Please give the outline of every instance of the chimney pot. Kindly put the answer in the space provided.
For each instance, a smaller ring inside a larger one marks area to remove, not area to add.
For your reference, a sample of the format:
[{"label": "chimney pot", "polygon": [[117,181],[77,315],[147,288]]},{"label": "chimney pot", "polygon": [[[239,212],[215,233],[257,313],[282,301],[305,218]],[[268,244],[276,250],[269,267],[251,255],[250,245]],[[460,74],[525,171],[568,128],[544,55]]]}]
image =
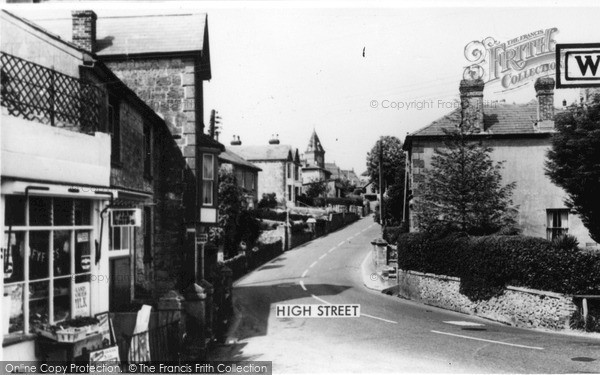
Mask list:
[{"label": "chimney pot", "polygon": [[461,102],[461,125],[468,125],[476,132],[481,131],[485,131],[484,124],[483,101],[483,92],[485,84],[481,78],[477,79],[461,80],[459,87]]},{"label": "chimney pot", "polygon": [[96,53],[96,27],[97,15],[92,10],[78,10],[76,11],[72,11],[72,33],[73,35],[72,40],[74,44],[90,53]]}]

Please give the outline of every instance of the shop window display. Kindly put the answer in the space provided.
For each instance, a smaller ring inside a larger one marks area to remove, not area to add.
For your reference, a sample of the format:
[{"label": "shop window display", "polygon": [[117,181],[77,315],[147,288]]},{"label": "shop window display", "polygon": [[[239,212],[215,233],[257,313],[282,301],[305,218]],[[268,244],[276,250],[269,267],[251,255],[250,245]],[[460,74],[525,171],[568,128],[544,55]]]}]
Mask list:
[{"label": "shop window display", "polygon": [[75,307],[72,291],[77,287],[90,282],[92,236],[91,217],[91,201],[74,199],[50,197],[5,196],[5,239],[7,243],[2,246],[5,253],[3,314],[5,318],[4,335],[15,335],[34,332],[43,325],[52,324],[75,317],[73,313],[88,316],[90,312]]}]

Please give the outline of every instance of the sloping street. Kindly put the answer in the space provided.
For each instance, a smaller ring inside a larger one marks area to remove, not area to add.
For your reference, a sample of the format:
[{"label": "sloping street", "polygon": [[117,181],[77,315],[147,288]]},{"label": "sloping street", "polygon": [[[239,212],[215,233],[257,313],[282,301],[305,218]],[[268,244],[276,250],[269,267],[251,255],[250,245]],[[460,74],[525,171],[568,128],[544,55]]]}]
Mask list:
[{"label": "sloping street", "polygon": [[[236,317],[227,344],[216,349],[212,357],[221,360],[255,360],[272,361],[274,372],[412,372],[557,373],[598,372],[600,368],[600,339],[589,336],[576,336],[513,328],[475,317],[447,311],[384,295],[366,288],[363,284],[360,269],[369,253],[370,241],[379,235],[379,228],[369,216],[344,229],[287,252],[238,281],[234,290]],[[361,316],[357,318],[276,318],[275,309],[277,304],[327,304],[361,304]]]}]

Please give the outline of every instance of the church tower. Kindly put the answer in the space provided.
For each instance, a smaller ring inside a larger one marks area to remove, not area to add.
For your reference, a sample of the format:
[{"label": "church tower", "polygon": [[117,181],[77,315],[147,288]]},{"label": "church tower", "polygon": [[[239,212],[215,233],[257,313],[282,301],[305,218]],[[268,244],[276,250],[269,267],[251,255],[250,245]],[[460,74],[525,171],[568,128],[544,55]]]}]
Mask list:
[{"label": "church tower", "polygon": [[310,139],[306,150],[304,154],[305,159],[308,166],[316,166],[320,168],[324,168],[325,163],[324,159],[325,155],[325,151],[322,146],[318,136],[314,129]]}]

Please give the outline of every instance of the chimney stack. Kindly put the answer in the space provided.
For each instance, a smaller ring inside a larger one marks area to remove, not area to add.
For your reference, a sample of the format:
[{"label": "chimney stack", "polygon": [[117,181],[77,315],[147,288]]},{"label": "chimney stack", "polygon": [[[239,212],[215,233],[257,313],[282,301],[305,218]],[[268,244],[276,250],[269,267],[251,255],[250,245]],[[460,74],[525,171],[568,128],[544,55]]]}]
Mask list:
[{"label": "chimney stack", "polygon": [[555,80],[551,77],[541,77],[536,80],[534,87],[536,91],[536,96],[538,99],[538,123],[542,123],[546,121],[554,121],[554,92]]},{"label": "chimney stack", "polygon": [[269,141],[269,144],[272,145],[276,145],[280,144],[280,142],[278,138],[278,134],[275,136],[272,135],[272,137]]},{"label": "chimney stack", "polygon": [[459,88],[461,101],[461,126],[466,125],[472,128],[474,132],[485,131],[484,124],[483,101],[483,96],[484,84],[483,80],[479,78],[480,79],[465,79],[461,80]]},{"label": "chimney stack", "polygon": [[239,136],[238,135],[236,140],[236,136],[234,134],[233,139],[230,143],[232,146],[238,146],[242,144],[242,143]]},{"label": "chimney stack", "polygon": [[92,10],[79,10],[77,11],[72,11],[72,40],[74,44],[90,53],[96,53],[96,27],[97,15]]}]

